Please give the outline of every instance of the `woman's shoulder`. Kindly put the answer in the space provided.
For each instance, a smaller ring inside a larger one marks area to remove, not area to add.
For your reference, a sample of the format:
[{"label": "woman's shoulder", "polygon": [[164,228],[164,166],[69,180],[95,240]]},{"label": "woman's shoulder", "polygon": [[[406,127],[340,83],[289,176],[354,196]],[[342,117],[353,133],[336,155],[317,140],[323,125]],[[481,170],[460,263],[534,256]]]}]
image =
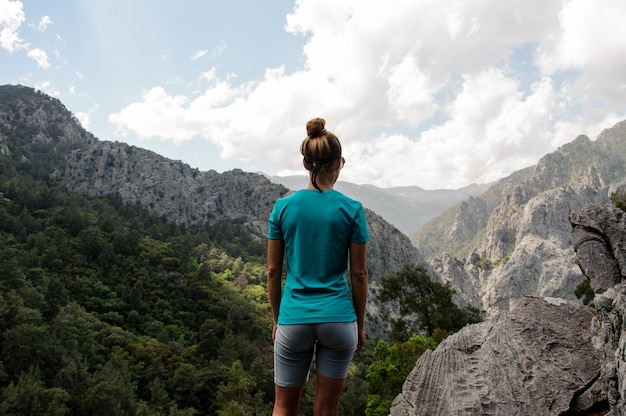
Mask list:
[{"label": "woman's shoulder", "polygon": [[359,201],[350,197],[339,191],[335,190],[333,190],[336,199],[344,204],[352,206],[358,208],[362,207],[362,203]]}]

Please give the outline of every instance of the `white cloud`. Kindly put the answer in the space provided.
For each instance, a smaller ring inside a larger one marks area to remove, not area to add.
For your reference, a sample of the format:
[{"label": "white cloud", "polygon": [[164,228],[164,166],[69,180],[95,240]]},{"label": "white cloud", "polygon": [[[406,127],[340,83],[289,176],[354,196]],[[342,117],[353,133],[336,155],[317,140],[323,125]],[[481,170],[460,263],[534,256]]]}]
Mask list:
[{"label": "white cloud", "polygon": [[537,155],[549,151],[548,139],[552,135],[546,118],[555,95],[548,78],[533,85],[533,93],[524,99],[515,82],[493,67],[480,73],[465,78],[461,91],[449,108],[449,121],[426,130],[416,138],[412,139],[404,135],[381,136],[371,143],[363,143],[347,148],[357,160],[365,162],[350,167],[353,180],[362,183],[376,183],[381,186],[392,186],[420,184],[428,188],[440,187],[455,188],[474,182],[490,182],[511,173],[511,166],[524,167],[533,164]]},{"label": "white cloud", "polygon": [[214,47],[212,51],[211,56],[214,57],[222,56],[224,52],[225,52],[227,48],[227,44],[226,42],[222,40],[218,45]]},{"label": "white cloud", "polygon": [[[220,146],[224,159],[255,160],[281,174],[303,173],[298,149],[307,119],[319,116],[328,120],[327,128],[340,136],[348,162],[341,179],[384,186],[417,185],[427,188],[460,187],[470,183],[492,181],[536,162],[540,157],[582,133],[593,133],[603,124],[626,117],[626,52],[626,32],[620,30],[626,15],[626,3],[620,0],[601,0],[594,2],[553,0],[521,2],[514,0],[471,2],[456,0],[390,1],[339,0],[299,0],[287,18],[286,31],[306,38],[303,67],[288,74],[283,67],[268,68],[263,79],[238,82],[237,73],[219,79],[214,68],[204,71],[199,77],[204,88],[201,94],[174,95],[158,85],[146,92],[141,101],[130,104],[108,118],[118,129],[118,133],[178,142],[203,137]],[[534,62],[518,62],[515,53],[522,47],[529,51]],[[530,66],[531,72],[517,70],[523,64]],[[562,71],[576,69],[575,77]]]},{"label": "white cloud", "polygon": [[9,52],[13,52],[26,47],[26,43],[19,37],[19,28],[25,19],[22,2],[18,1],[4,0],[0,0],[0,46]]},{"label": "white cloud", "polygon": [[51,18],[47,15],[42,17],[37,26],[37,28],[38,30],[43,32],[47,30],[48,26],[49,26],[54,23],[53,22]]},{"label": "white cloud", "polygon": [[432,117],[438,107],[434,99],[434,94],[440,87],[436,85],[432,85],[432,83],[420,68],[413,55],[409,54],[404,57],[402,61],[388,71],[388,88],[386,97],[388,101],[392,117],[411,126],[417,126],[419,123]]},{"label": "white cloud", "polygon": [[39,66],[44,69],[49,69],[50,65],[46,52],[41,49],[38,48],[28,49],[27,54],[28,56],[36,61]]},{"label": "white cloud", "polygon": [[[0,34],[0,46],[9,52],[14,52],[18,50],[26,50],[27,55],[34,60],[41,68],[46,69],[50,67],[47,54],[41,48],[33,48],[19,36],[19,28],[25,20],[25,14],[23,8],[23,3],[19,1],[0,0]],[[45,26],[53,22],[46,15],[39,24],[40,30],[45,30]]]},{"label": "white cloud", "polygon": [[599,100],[614,103],[626,103],[626,30],[624,30],[624,22],[626,18],[626,2],[619,0],[606,0],[591,2],[583,0],[572,0],[565,2],[559,14],[559,24],[554,27],[550,35],[541,41],[537,61],[539,66],[545,73],[550,75],[563,71],[571,70],[578,71],[580,78],[570,86],[570,93],[574,96],[594,97]]},{"label": "white cloud", "polygon": [[209,52],[206,50],[198,50],[192,54],[191,60],[197,60],[206,55]]}]

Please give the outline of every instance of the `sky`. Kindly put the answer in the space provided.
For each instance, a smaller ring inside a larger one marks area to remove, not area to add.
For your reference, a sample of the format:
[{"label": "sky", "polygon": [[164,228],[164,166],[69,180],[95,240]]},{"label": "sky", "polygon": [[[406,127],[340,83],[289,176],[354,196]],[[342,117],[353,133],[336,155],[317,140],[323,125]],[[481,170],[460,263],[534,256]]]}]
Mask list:
[{"label": "sky", "polygon": [[235,168],[270,175],[305,174],[298,146],[306,136],[305,123],[316,116],[326,119],[326,128],[340,138],[346,163],[339,180],[382,187],[417,186],[427,189],[456,189],[475,183],[489,183],[536,163],[542,157],[584,133],[592,140],[626,116],[626,0],[347,0],[106,0],[0,0],[0,83],[30,86],[57,98],[100,140],[125,142],[186,163],[195,168],[221,172]]}]

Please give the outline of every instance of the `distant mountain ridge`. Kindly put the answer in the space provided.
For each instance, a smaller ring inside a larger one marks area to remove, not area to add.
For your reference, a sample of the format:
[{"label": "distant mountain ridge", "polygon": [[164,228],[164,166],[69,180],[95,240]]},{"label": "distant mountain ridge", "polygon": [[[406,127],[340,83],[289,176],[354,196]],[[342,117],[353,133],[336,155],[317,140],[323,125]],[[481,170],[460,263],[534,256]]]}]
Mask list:
[{"label": "distant mountain ridge", "polygon": [[[365,207],[370,209],[380,215],[408,236],[419,229],[428,221],[438,216],[447,209],[471,196],[480,195],[489,188],[490,184],[475,184],[455,190],[438,189],[434,190],[428,190],[415,186],[411,186],[387,188],[381,188],[371,185],[359,185],[339,180],[335,185],[335,189],[354,199],[362,202]],[[308,182],[308,177],[303,175],[295,175],[286,177],[274,176],[270,177],[271,181],[284,186],[292,190],[297,190],[306,187]]]}]

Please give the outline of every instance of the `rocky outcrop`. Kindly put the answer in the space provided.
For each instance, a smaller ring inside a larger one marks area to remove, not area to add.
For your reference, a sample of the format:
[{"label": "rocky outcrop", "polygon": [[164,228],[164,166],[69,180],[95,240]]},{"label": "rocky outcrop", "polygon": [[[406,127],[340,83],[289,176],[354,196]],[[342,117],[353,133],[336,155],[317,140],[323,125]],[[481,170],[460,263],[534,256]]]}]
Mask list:
[{"label": "rocky outcrop", "polygon": [[572,213],[570,219],[573,227],[574,245],[580,267],[588,278],[596,296],[593,300],[599,315],[593,321],[592,331],[595,346],[603,355],[602,378],[608,391],[607,397],[611,410],[609,415],[626,415],[626,213],[620,209],[603,204],[593,204],[579,212]]},{"label": "rocky outcrop", "polygon": [[[57,179],[64,168],[67,155],[74,150],[83,148],[97,142],[96,138],[82,127],[79,122],[63,105],[59,100],[46,95],[29,87],[4,85],[0,87],[0,159],[0,164],[5,172],[16,172],[25,173],[37,179],[46,180]],[[7,159],[10,163],[4,164]]]},{"label": "rocky outcrop", "polygon": [[28,87],[7,85],[0,87],[0,143],[7,147],[7,152],[3,151],[2,154],[11,155],[11,151],[21,153],[25,150],[29,152],[38,152],[49,155],[51,149],[57,153],[63,153],[97,142],[96,138],[82,127],[78,121],[59,100]]},{"label": "rocky outcrop", "polygon": [[607,390],[607,399],[610,410],[606,415],[613,416],[626,416],[626,284],[621,283],[594,298],[594,303],[599,315],[593,320],[592,333],[594,337],[594,345],[603,354],[602,371],[601,378]]},{"label": "rocky outcrop", "polygon": [[428,351],[420,357],[393,404],[390,415],[601,415],[626,416],[626,213],[607,204],[591,204],[569,215],[573,247],[578,265],[595,290],[594,308],[559,298],[523,297],[513,303],[509,310],[502,311],[485,322],[466,327],[442,342],[435,351]]},{"label": "rocky outcrop", "polygon": [[379,288],[379,282],[382,276],[396,273],[406,264],[418,264],[428,267],[426,262],[419,252],[411,243],[408,237],[371,210],[365,209],[367,221],[371,239],[367,246],[367,266],[369,277],[369,293],[366,311],[366,332],[368,337],[374,339],[386,338],[388,331],[388,323],[382,318],[385,313],[375,294]]},{"label": "rocky outcrop", "polygon": [[585,278],[576,263],[576,258],[572,243],[571,225],[568,220],[569,213],[581,209],[589,203],[608,201],[610,188],[595,188],[587,186],[573,187],[569,186],[547,190],[531,198],[521,206],[505,201],[497,208],[503,213],[498,224],[494,221],[480,243],[481,249],[473,250],[467,258],[459,259],[446,253],[430,261],[430,265],[443,282],[449,283],[456,291],[462,303],[466,303],[485,310],[491,314],[510,309],[512,303],[524,296],[555,297],[576,300],[574,293],[576,286]]},{"label": "rocky outcrop", "polygon": [[588,307],[568,302],[550,302],[541,298],[527,297],[519,300],[514,308],[489,321],[467,327],[443,341],[434,352],[429,350],[421,356],[405,383],[402,393],[394,400],[391,416],[410,415],[493,415],[562,415],[569,411],[585,412],[591,410],[606,393],[601,383],[597,383],[601,370],[601,355],[592,345],[590,327],[596,311]]},{"label": "rocky outcrop", "polygon": [[582,211],[570,214],[570,221],[573,227],[573,246],[576,252],[579,266],[589,280],[595,294],[602,294],[622,281],[622,277],[626,277],[626,229],[624,221],[624,211],[616,208],[610,208],[603,204],[594,204],[587,207]]}]

